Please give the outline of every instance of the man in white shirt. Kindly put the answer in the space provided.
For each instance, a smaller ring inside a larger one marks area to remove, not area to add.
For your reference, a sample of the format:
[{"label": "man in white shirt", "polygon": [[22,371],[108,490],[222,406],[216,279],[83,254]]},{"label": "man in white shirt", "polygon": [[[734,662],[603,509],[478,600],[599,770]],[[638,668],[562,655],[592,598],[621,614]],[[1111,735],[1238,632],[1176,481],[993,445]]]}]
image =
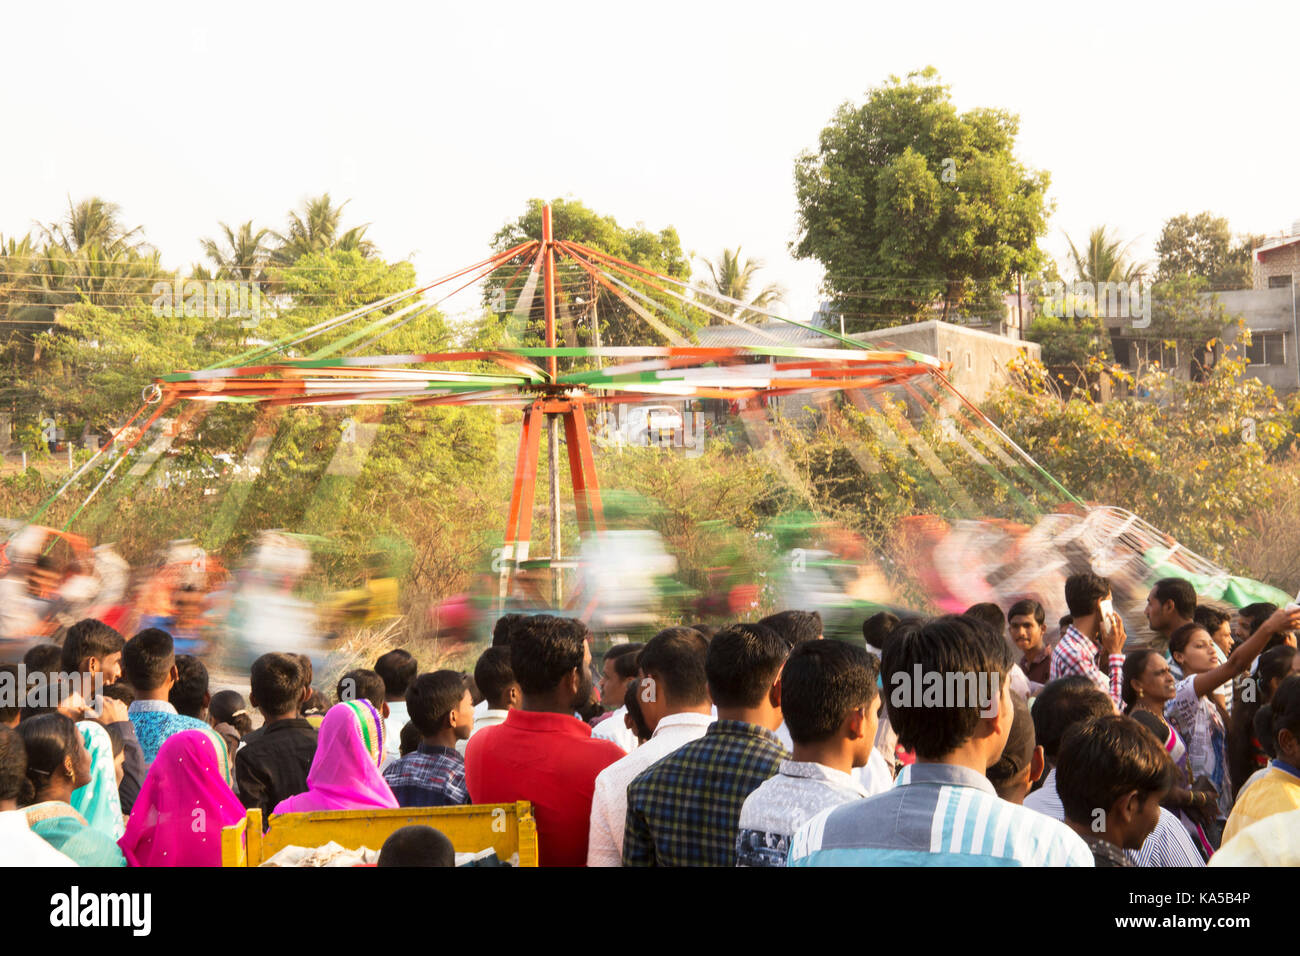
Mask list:
[{"label": "man in white shirt", "polygon": [[600,687],[601,700],[607,706],[617,703],[618,707],[593,726],[592,737],[615,742],[628,754],[637,748],[638,742],[636,734],[626,726],[627,707],[622,704],[628,685],[637,679],[637,657],[645,645],[638,643],[615,644],[605,652]]},{"label": "man in white shirt", "polygon": [[405,696],[408,688],[418,674],[418,663],[410,653],[400,648],[386,653],[377,660],[374,669],[383,680],[385,688],[385,699],[389,712],[384,721],[384,767],[400,758],[400,738],[402,729],[409,719]]},{"label": "man in white shirt", "polygon": [[782,710],[793,741],[793,760],[782,760],[778,774],[759,785],[744,801],[739,820],[737,863],[741,866],[784,866],[791,835],[821,811],[872,795],[853,775],[854,768],[865,767],[872,753],[878,718],[877,666],[865,649],[835,641],[807,641],[794,646],[781,675]]},{"label": "man in white shirt", "polygon": [[640,652],[640,704],[645,723],[653,731],[651,739],[605,769],[596,777],[589,832],[587,866],[621,866],[627,803],[627,789],[632,780],[656,762],[691,741],[701,738],[713,720],[704,664],[709,644],[698,632],[686,627],[672,627],[659,632]]},{"label": "man in white shirt", "polygon": [[[482,713],[476,708],[471,737],[486,727],[495,726],[504,722],[510,710],[519,706],[522,699],[522,692],[512,670],[510,648],[506,646],[491,646],[481,654],[475,666],[474,675],[475,682],[484,696]],[[469,739],[457,742],[457,748],[463,756]]]}]

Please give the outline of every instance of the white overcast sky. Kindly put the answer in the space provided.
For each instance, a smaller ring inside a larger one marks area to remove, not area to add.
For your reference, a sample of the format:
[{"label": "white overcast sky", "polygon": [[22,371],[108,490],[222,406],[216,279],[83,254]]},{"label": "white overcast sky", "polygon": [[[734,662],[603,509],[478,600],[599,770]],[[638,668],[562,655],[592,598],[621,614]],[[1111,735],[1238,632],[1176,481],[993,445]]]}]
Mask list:
[{"label": "white overcast sky", "polygon": [[199,239],[217,235],[217,221],[282,227],[287,209],[321,191],[350,201],[344,225],[371,222],[370,236],[389,260],[411,256],[424,279],[481,259],[494,232],[532,197],[572,196],[625,224],[677,227],[686,251],[710,256],[739,243],[789,289],[787,315],[806,320],[819,299],[820,266],[789,257],[796,222],[792,166],[837,109],[887,78],[933,64],[962,108],[1001,107],[1020,114],[1019,157],[1051,174],[1055,211],[1045,246],[1062,260],[1065,234],[1082,238],[1094,224],[1110,224],[1146,259],[1167,217],[1207,209],[1228,218],[1235,232],[1280,233],[1300,217],[1300,121],[1294,107],[1300,4],[1287,3],[852,3],[572,2],[280,4],[25,3],[6,8],[3,66],[7,90],[0,150],[0,235],[22,234],[90,194],[112,199],[176,269],[201,259]]}]

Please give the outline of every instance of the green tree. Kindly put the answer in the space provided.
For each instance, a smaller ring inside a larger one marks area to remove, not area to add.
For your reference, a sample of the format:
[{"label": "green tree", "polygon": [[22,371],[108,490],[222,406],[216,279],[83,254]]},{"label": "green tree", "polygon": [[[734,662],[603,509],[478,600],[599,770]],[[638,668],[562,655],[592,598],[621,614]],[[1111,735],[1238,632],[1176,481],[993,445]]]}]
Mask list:
[{"label": "green tree", "polygon": [[1195,215],[1181,214],[1166,221],[1155,249],[1159,258],[1158,277],[1164,280],[1187,276],[1202,277],[1215,290],[1250,288],[1253,264],[1252,252],[1260,237],[1245,236],[1234,242],[1227,219],[1205,211]]},{"label": "green tree", "polygon": [[364,237],[370,224],[353,227],[340,233],[343,210],[350,200],[335,207],[329,194],[325,194],[305,200],[299,209],[290,211],[286,232],[271,234],[279,244],[270,257],[276,265],[289,265],[305,255],[337,250],[358,252],[363,258],[378,254],[374,244]]},{"label": "green tree", "polygon": [[[718,295],[746,303],[747,307],[722,300],[705,297],[705,304],[714,309],[742,321],[757,321],[763,317],[752,309],[769,310],[784,297],[785,291],[778,283],[769,283],[754,293],[751,288],[756,285],[755,276],[765,266],[761,259],[742,259],[739,246],[733,251],[725,248],[716,260],[703,260],[710,274],[705,287]],[[710,321],[722,321],[711,316]]]},{"label": "green tree", "polygon": [[1131,260],[1128,251],[1132,244],[1109,235],[1105,225],[1094,228],[1090,233],[1088,241],[1082,251],[1066,236],[1070,249],[1070,258],[1078,280],[1098,285],[1109,283],[1128,283],[1140,276],[1144,270],[1144,266]]},{"label": "green tree", "polygon": [[210,237],[201,241],[205,254],[217,269],[216,278],[250,282],[264,282],[266,277],[265,271],[271,257],[272,252],[266,240],[273,234],[267,227],[254,231],[251,219],[241,225],[237,233],[223,222],[219,224],[224,234],[225,246]]},{"label": "green tree", "polygon": [[1019,117],[1003,110],[977,109],[959,114],[933,67],[871,90],[864,105],[843,104],[821,134],[817,151],[802,154],[795,165],[795,180],[799,209],[795,257],[818,259],[827,270],[824,288],[852,331],[871,330],[924,316],[941,297],[945,316],[971,299],[987,299],[990,290],[1010,291],[1016,273],[1036,273],[1042,258],[1037,242],[1046,229],[1048,174],[1024,167],[1013,155]]},{"label": "green tree", "polygon": [[[669,225],[656,233],[639,223],[632,227],[621,227],[613,217],[600,215],[577,200],[551,200],[553,233],[556,239],[574,241],[651,270],[684,280],[689,279],[690,267],[675,229]],[[648,326],[619,296],[590,277],[577,263],[566,260],[556,262],[560,280],[557,286],[558,324],[557,335],[562,343],[591,343],[590,326],[593,307],[599,324],[602,346],[663,344],[662,335]],[[493,249],[499,252],[530,239],[541,239],[543,199],[531,199],[524,214],[502,227],[493,239]],[[525,281],[521,277],[508,284],[520,261],[516,260],[497,270],[486,284],[485,303],[499,313],[513,313]],[[689,339],[691,324],[703,324],[703,314],[683,308],[681,303],[638,280],[616,273],[617,280],[634,287],[682,318],[676,322],[662,310],[650,310]],[[526,329],[512,330],[514,336],[535,344],[544,340],[544,303],[540,281],[528,313]],[[645,302],[619,288],[620,293],[642,306]]]}]

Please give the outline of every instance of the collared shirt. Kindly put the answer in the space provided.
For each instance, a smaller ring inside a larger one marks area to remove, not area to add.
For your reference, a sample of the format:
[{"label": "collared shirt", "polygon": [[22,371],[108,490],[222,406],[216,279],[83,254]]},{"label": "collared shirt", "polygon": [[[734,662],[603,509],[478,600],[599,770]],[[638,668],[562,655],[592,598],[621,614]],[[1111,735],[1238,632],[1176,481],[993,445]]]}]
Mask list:
[{"label": "collared shirt", "polygon": [[388,766],[382,773],[401,807],[428,807],[462,805],[471,802],[465,783],[465,760],[455,748],[427,744],[422,742],[415,752],[409,753]]},{"label": "collared shirt", "polygon": [[785,866],[791,835],[812,817],[824,810],[872,795],[852,775],[815,762],[783,760],[777,775],[764,782],[747,797],[741,809],[737,842],[737,864],[741,866]]},{"label": "collared shirt", "polygon": [[128,716],[135,730],[146,766],[151,765],[160,747],[172,734],[191,729],[211,729],[207,723],[198,719],[178,714],[174,706],[169,701],[151,700],[135,700],[128,706]]},{"label": "collared shirt", "polygon": [[402,729],[409,720],[406,702],[402,701],[388,701],[389,715],[384,721],[384,759],[380,770],[385,769],[401,757],[400,748],[400,737]]},{"label": "collared shirt", "polygon": [[710,714],[683,712],[668,715],[661,719],[650,740],[600,772],[596,779],[590,819],[587,866],[617,867],[622,864],[628,785],[647,768],[685,744],[702,737],[714,719]]},{"label": "collared shirt", "polygon": [[736,841],[740,812],[745,799],[764,781],[777,774],[781,761],[790,757],[775,735],[766,728],[740,721],[719,720],[710,725],[703,737],[684,745],[637,776],[629,786],[623,849],[624,866],[734,866],[736,862]]},{"label": "collared shirt", "polygon": [[1226,820],[1232,809],[1233,797],[1227,773],[1225,754],[1225,730],[1219,710],[1208,696],[1198,696],[1194,685],[1196,674],[1184,678],[1175,685],[1175,696],[1165,704],[1165,718],[1179,733],[1186,744],[1189,771],[1193,780],[1201,776],[1208,777],[1219,794],[1219,817]]},{"label": "collared shirt", "polygon": [[638,748],[638,739],[635,733],[626,726],[625,718],[628,712],[626,706],[621,706],[610,714],[606,719],[600,721],[593,729],[593,737],[610,741],[618,745],[624,752],[629,754]]},{"label": "collared shirt", "polygon": [[1240,792],[1223,832],[1222,841],[1226,843],[1245,827],[1273,815],[1300,809],[1300,771],[1279,760],[1273,760],[1266,772],[1248,790],[1244,789]]},{"label": "collared shirt", "polygon": [[1065,825],[1026,808],[999,799],[985,776],[963,766],[925,763],[907,766],[890,792],[824,811],[816,816],[793,835],[787,865],[791,866],[1093,866],[1093,856],[1082,839]]},{"label": "collared shirt", "polygon": [[1092,855],[1096,867],[1134,867],[1124,851],[1114,844],[1097,835],[1082,836]]},{"label": "collared shirt", "polygon": [[1122,671],[1124,659],[1124,654],[1111,654],[1108,659],[1109,680],[1096,663],[1098,648],[1094,641],[1084,635],[1075,626],[1070,625],[1063,636],[1052,649],[1049,675],[1051,680],[1073,675],[1087,676],[1099,689],[1108,694],[1117,708],[1122,707]]},{"label": "collared shirt", "polygon": [[472,736],[466,752],[466,780],[473,803],[508,803],[523,800],[531,801],[538,831],[539,861],[542,866],[582,866],[586,863],[588,830],[595,779],[599,772],[625,755],[616,744],[591,738],[591,727],[570,715],[511,710],[503,723]]},{"label": "collared shirt", "polygon": [[1029,661],[1027,655],[1022,655],[1019,665],[1031,683],[1044,685],[1051,680],[1051,666],[1052,654],[1048,648],[1042,647],[1040,656],[1033,662]]},{"label": "collared shirt", "polygon": [[[1124,850],[1131,864],[1140,867],[1203,867],[1205,863],[1184,826],[1176,815],[1162,807],[1156,825],[1139,850]],[[1053,767],[1040,788],[1025,797],[1024,806],[1059,821],[1064,821],[1064,812],[1056,784],[1056,771]]]},{"label": "collared shirt", "polygon": [[[470,738],[484,729],[498,725],[504,722],[509,713],[509,709],[502,709],[484,708],[481,713],[476,706],[474,716],[474,721],[471,731]],[[468,739],[457,741],[456,748],[461,754],[465,754],[468,744]]]},{"label": "collared shirt", "polygon": [[300,717],[274,721],[263,726],[262,732],[237,751],[234,770],[240,799],[247,808],[261,808],[265,826],[273,810],[282,800],[308,791],[307,779],[317,748],[318,730],[305,718]]}]

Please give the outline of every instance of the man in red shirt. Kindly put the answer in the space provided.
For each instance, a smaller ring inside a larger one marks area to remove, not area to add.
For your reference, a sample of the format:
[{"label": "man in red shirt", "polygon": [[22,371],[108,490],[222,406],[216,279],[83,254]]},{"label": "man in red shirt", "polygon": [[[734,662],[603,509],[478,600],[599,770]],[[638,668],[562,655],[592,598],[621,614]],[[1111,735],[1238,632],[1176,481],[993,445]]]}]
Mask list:
[{"label": "man in red shirt", "polygon": [[517,625],[511,639],[511,665],[522,692],[522,703],[498,726],[489,727],[471,737],[466,748],[466,781],[473,804],[531,801],[538,828],[540,866],[582,866],[586,863],[590,813],[596,775],[626,754],[616,743],[592,738],[591,727],[573,716],[575,708],[586,702],[592,693],[591,662],[587,627],[579,620],[536,614]]}]

